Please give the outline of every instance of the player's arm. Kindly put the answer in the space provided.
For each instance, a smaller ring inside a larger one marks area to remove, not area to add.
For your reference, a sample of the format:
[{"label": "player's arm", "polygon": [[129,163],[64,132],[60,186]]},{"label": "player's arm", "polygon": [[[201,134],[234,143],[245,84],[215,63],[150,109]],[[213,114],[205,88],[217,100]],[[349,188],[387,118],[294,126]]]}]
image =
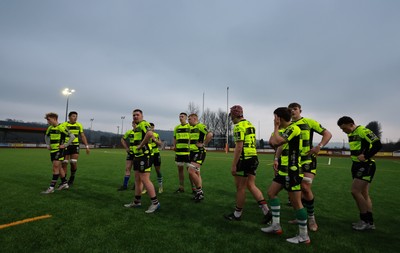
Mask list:
[{"label": "player's arm", "polygon": [[174,136],[173,140],[173,144],[171,145],[173,145],[172,149],[176,151],[176,141],[177,143],[175,136]]},{"label": "player's arm", "polygon": [[321,141],[318,145],[314,147],[310,150],[309,149],[308,154],[312,154],[317,155],[322,148],[323,147],[328,144],[332,136],[332,134],[326,129],[321,133],[322,137]]},{"label": "player's arm", "polygon": [[143,147],[143,146],[147,145],[149,141],[153,136],[153,132],[151,131],[147,131],[144,138],[143,138],[142,142],[138,145],[137,149],[142,149]]},{"label": "player's arm", "polygon": [[206,137],[203,144],[203,147],[208,145],[208,144],[211,140],[213,138],[213,134],[212,132],[208,132],[206,135]]},{"label": "player's arm", "polygon": [[158,139],[154,136],[154,133],[152,138],[153,142],[154,142],[158,145],[156,146],[161,146],[162,145],[162,141]]},{"label": "player's arm", "polygon": [[239,161],[241,153],[243,149],[244,143],[243,141],[236,141],[235,145],[233,161],[232,160],[231,173],[234,176],[236,176],[237,165]]},{"label": "player's arm", "polygon": [[373,142],[372,141],[372,146],[369,150],[364,153],[364,158],[368,160],[369,159],[375,155],[382,147],[381,141],[379,139],[377,140]]},{"label": "player's arm", "polygon": [[69,138],[68,142],[64,144],[64,146],[65,148],[72,144],[73,140],[76,138],[74,134],[67,130],[67,131]]},{"label": "player's arm", "polygon": [[122,137],[120,141],[121,141],[121,145],[123,146],[127,153],[131,152],[130,151],[129,145],[127,143],[126,139],[125,139]]},{"label": "player's arm", "polygon": [[50,144],[51,144],[50,140],[50,136],[46,135],[45,136],[45,141],[47,149],[50,150],[51,149]]},{"label": "player's arm", "polygon": [[84,133],[82,132],[81,131],[80,136],[82,141],[86,148],[86,154],[89,154],[90,152],[90,151],[87,139]]},{"label": "player's arm", "polygon": [[276,150],[274,157],[273,168],[275,172],[275,175],[278,171],[279,167],[279,160],[281,156],[283,148],[281,147],[283,146],[279,146]]},{"label": "player's arm", "polygon": [[358,156],[358,159],[361,161],[365,161],[371,158],[382,148],[382,144],[380,140],[371,130],[370,132],[366,134],[365,138],[371,145],[371,147],[367,150],[365,150],[362,154]]},{"label": "player's arm", "polygon": [[287,142],[287,140],[281,136],[279,132],[280,122],[280,118],[275,115],[274,122],[274,131],[269,141],[270,141],[270,145],[276,148],[282,145]]}]

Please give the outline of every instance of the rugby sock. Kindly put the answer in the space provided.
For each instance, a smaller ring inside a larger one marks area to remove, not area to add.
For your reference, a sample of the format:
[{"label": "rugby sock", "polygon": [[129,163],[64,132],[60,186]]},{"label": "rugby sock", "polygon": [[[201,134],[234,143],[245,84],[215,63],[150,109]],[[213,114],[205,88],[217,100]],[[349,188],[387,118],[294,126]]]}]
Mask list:
[{"label": "rugby sock", "polygon": [[63,184],[67,183],[66,177],[61,177],[61,184]]},{"label": "rugby sock", "polygon": [[50,185],[50,187],[55,187],[56,184],[58,180],[59,176],[59,174],[53,174],[52,179]]},{"label": "rugby sock", "polygon": [[280,224],[280,202],[279,198],[269,199],[269,204],[271,208],[272,216],[272,224]]},{"label": "rugby sock", "polygon": [[158,200],[156,195],[155,197],[151,198],[151,201],[153,205],[158,205],[159,201],[158,203]]},{"label": "rugby sock", "polygon": [[135,196],[134,204],[135,203],[136,204],[141,203],[141,195],[137,195],[139,196]]},{"label": "rugby sock", "polygon": [[299,235],[303,237],[304,237],[308,236],[307,225],[307,212],[305,208],[301,208],[301,209],[296,210],[296,218],[298,223],[299,231]]},{"label": "rugby sock", "polygon": [[163,177],[161,172],[157,173],[157,178],[159,185],[162,185],[163,183]]},{"label": "rugby sock", "polygon": [[368,211],[367,210],[367,214],[366,212],[369,224],[372,224],[370,225],[374,224],[373,215],[373,213]]},{"label": "rugby sock", "polygon": [[263,199],[257,202],[259,206],[262,210],[264,215],[266,215],[268,213],[269,209],[267,203],[265,199]]},{"label": "rugby sock", "polygon": [[307,200],[303,198],[302,201],[302,202],[304,206],[307,210],[308,215],[309,217],[313,217],[314,215],[314,198],[311,200]]},{"label": "rugby sock", "polygon": [[369,223],[368,215],[368,211],[367,213],[360,213],[360,220],[365,221],[363,222]]},{"label": "rugby sock", "polygon": [[238,218],[241,217],[243,208],[240,208],[236,206],[235,208],[234,215],[237,219]]},{"label": "rugby sock", "polygon": [[125,175],[124,178],[123,186],[126,187],[127,187],[129,179],[130,179],[130,175]]},{"label": "rugby sock", "polygon": [[202,187],[198,187],[196,190],[196,194],[203,194]]},{"label": "rugby sock", "polygon": [[75,169],[73,169],[71,167],[71,174],[70,179],[73,179],[74,178],[77,171],[76,167]]}]

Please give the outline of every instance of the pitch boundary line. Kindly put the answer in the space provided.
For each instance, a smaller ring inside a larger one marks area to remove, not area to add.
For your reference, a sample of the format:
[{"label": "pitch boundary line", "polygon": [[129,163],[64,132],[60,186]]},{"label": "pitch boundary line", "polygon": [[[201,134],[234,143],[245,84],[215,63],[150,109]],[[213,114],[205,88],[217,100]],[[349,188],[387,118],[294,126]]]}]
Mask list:
[{"label": "pitch boundary line", "polygon": [[29,218],[22,220],[13,222],[6,224],[0,225],[0,229],[4,229],[5,228],[22,224],[35,221],[52,217],[51,215],[47,214],[45,215],[39,216],[31,218]]}]

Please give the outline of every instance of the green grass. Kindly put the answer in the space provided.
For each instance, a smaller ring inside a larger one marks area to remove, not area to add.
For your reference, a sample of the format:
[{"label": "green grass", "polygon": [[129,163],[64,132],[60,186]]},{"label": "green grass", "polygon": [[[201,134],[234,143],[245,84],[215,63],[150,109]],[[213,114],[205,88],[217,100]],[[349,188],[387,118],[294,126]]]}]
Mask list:
[{"label": "green grass", "polygon": [[[209,152],[202,170],[206,199],[200,204],[192,203],[189,189],[183,194],[173,194],[178,185],[177,171],[174,161],[174,153],[170,151],[162,151],[162,165],[165,192],[159,195],[161,206],[160,211],[150,215],[144,213],[150,201],[147,195],[142,198],[144,207],[137,209],[124,209],[123,204],[132,201],[133,191],[116,192],[116,190],[122,183],[124,173],[125,155],[124,150],[93,150],[89,156],[82,153],[78,164],[79,168],[75,185],[71,189],[47,195],[39,194],[47,188],[51,178],[51,167],[48,151],[44,149],[0,149],[0,225],[47,214],[53,215],[49,218],[6,228],[0,230],[0,252],[7,252],[206,252],[381,252],[385,250],[392,252],[400,252],[400,247],[398,242],[400,219],[398,213],[400,198],[398,194],[400,173],[398,169],[400,160],[377,159],[377,172],[371,188],[377,230],[358,232],[351,229],[351,222],[358,221],[358,212],[350,193],[351,176],[350,171],[351,160],[347,157],[333,157],[329,166],[327,157],[320,157],[318,174],[313,186],[316,197],[316,216],[320,228],[318,232],[310,234],[312,242],[310,246],[286,244],[285,238],[296,235],[297,227],[286,223],[295,216],[291,208],[283,205],[281,217],[284,234],[280,236],[265,235],[260,231],[262,216],[261,211],[249,193],[241,222],[228,222],[221,216],[233,211],[235,203],[235,189],[230,170],[232,154]],[[260,163],[257,178],[257,184],[264,194],[272,179],[271,155],[259,155]],[[282,202],[286,203],[287,195],[283,190],[280,194]],[[155,171],[151,176],[156,186]]]}]

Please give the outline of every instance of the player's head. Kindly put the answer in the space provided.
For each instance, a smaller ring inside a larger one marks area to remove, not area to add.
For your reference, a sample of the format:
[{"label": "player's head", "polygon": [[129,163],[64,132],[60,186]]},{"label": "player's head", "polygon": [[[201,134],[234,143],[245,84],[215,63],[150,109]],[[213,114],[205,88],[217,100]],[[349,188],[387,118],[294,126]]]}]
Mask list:
[{"label": "player's head", "polygon": [[344,132],[347,134],[351,133],[356,127],[355,124],[354,120],[350,117],[348,116],[344,116],[338,119],[337,124],[342,130]]},{"label": "player's head", "polygon": [[179,119],[181,123],[182,124],[186,124],[187,118],[187,113],[183,112],[182,111],[179,115]]},{"label": "player's head", "polygon": [[70,123],[74,123],[76,122],[78,117],[78,113],[75,111],[71,111],[71,113],[70,111],[68,115],[69,121]]},{"label": "player's head", "polygon": [[44,118],[47,119],[51,118],[56,119],[58,119],[58,114],[53,112],[48,112],[50,113],[46,113]]},{"label": "player's head", "polygon": [[234,120],[243,118],[243,108],[239,105],[235,105],[230,108],[230,112],[229,115],[232,121],[234,121]]},{"label": "player's head", "polygon": [[46,113],[44,118],[47,120],[48,124],[52,125],[56,125],[58,122],[58,114],[53,112],[48,112],[50,113]]},{"label": "player's head", "polygon": [[277,108],[274,112],[274,114],[282,120],[284,120],[286,122],[290,122],[291,120],[291,110],[289,108],[285,107],[281,107]]},{"label": "player's head", "polygon": [[288,108],[291,110],[292,118],[297,120],[297,119],[301,117],[300,115],[302,111],[301,109],[301,105],[299,103],[293,102],[288,105]]},{"label": "player's head", "polygon": [[136,110],[133,110],[133,119],[136,124],[140,123],[143,119],[143,114],[142,110],[138,109],[134,109]]},{"label": "player's head", "polygon": [[301,105],[299,103],[295,102],[291,103],[288,105],[288,109],[289,108],[291,109],[296,107],[300,109],[301,109]]},{"label": "player's head", "polygon": [[193,113],[189,115],[188,120],[189,124],[192,126],[196,125],[198,122],[198,115],[194,113]]},{"label": "player's head", "polygon": [[155,127],[154,123],[149,123],[151,127],[151,128],[153,131]]}]

